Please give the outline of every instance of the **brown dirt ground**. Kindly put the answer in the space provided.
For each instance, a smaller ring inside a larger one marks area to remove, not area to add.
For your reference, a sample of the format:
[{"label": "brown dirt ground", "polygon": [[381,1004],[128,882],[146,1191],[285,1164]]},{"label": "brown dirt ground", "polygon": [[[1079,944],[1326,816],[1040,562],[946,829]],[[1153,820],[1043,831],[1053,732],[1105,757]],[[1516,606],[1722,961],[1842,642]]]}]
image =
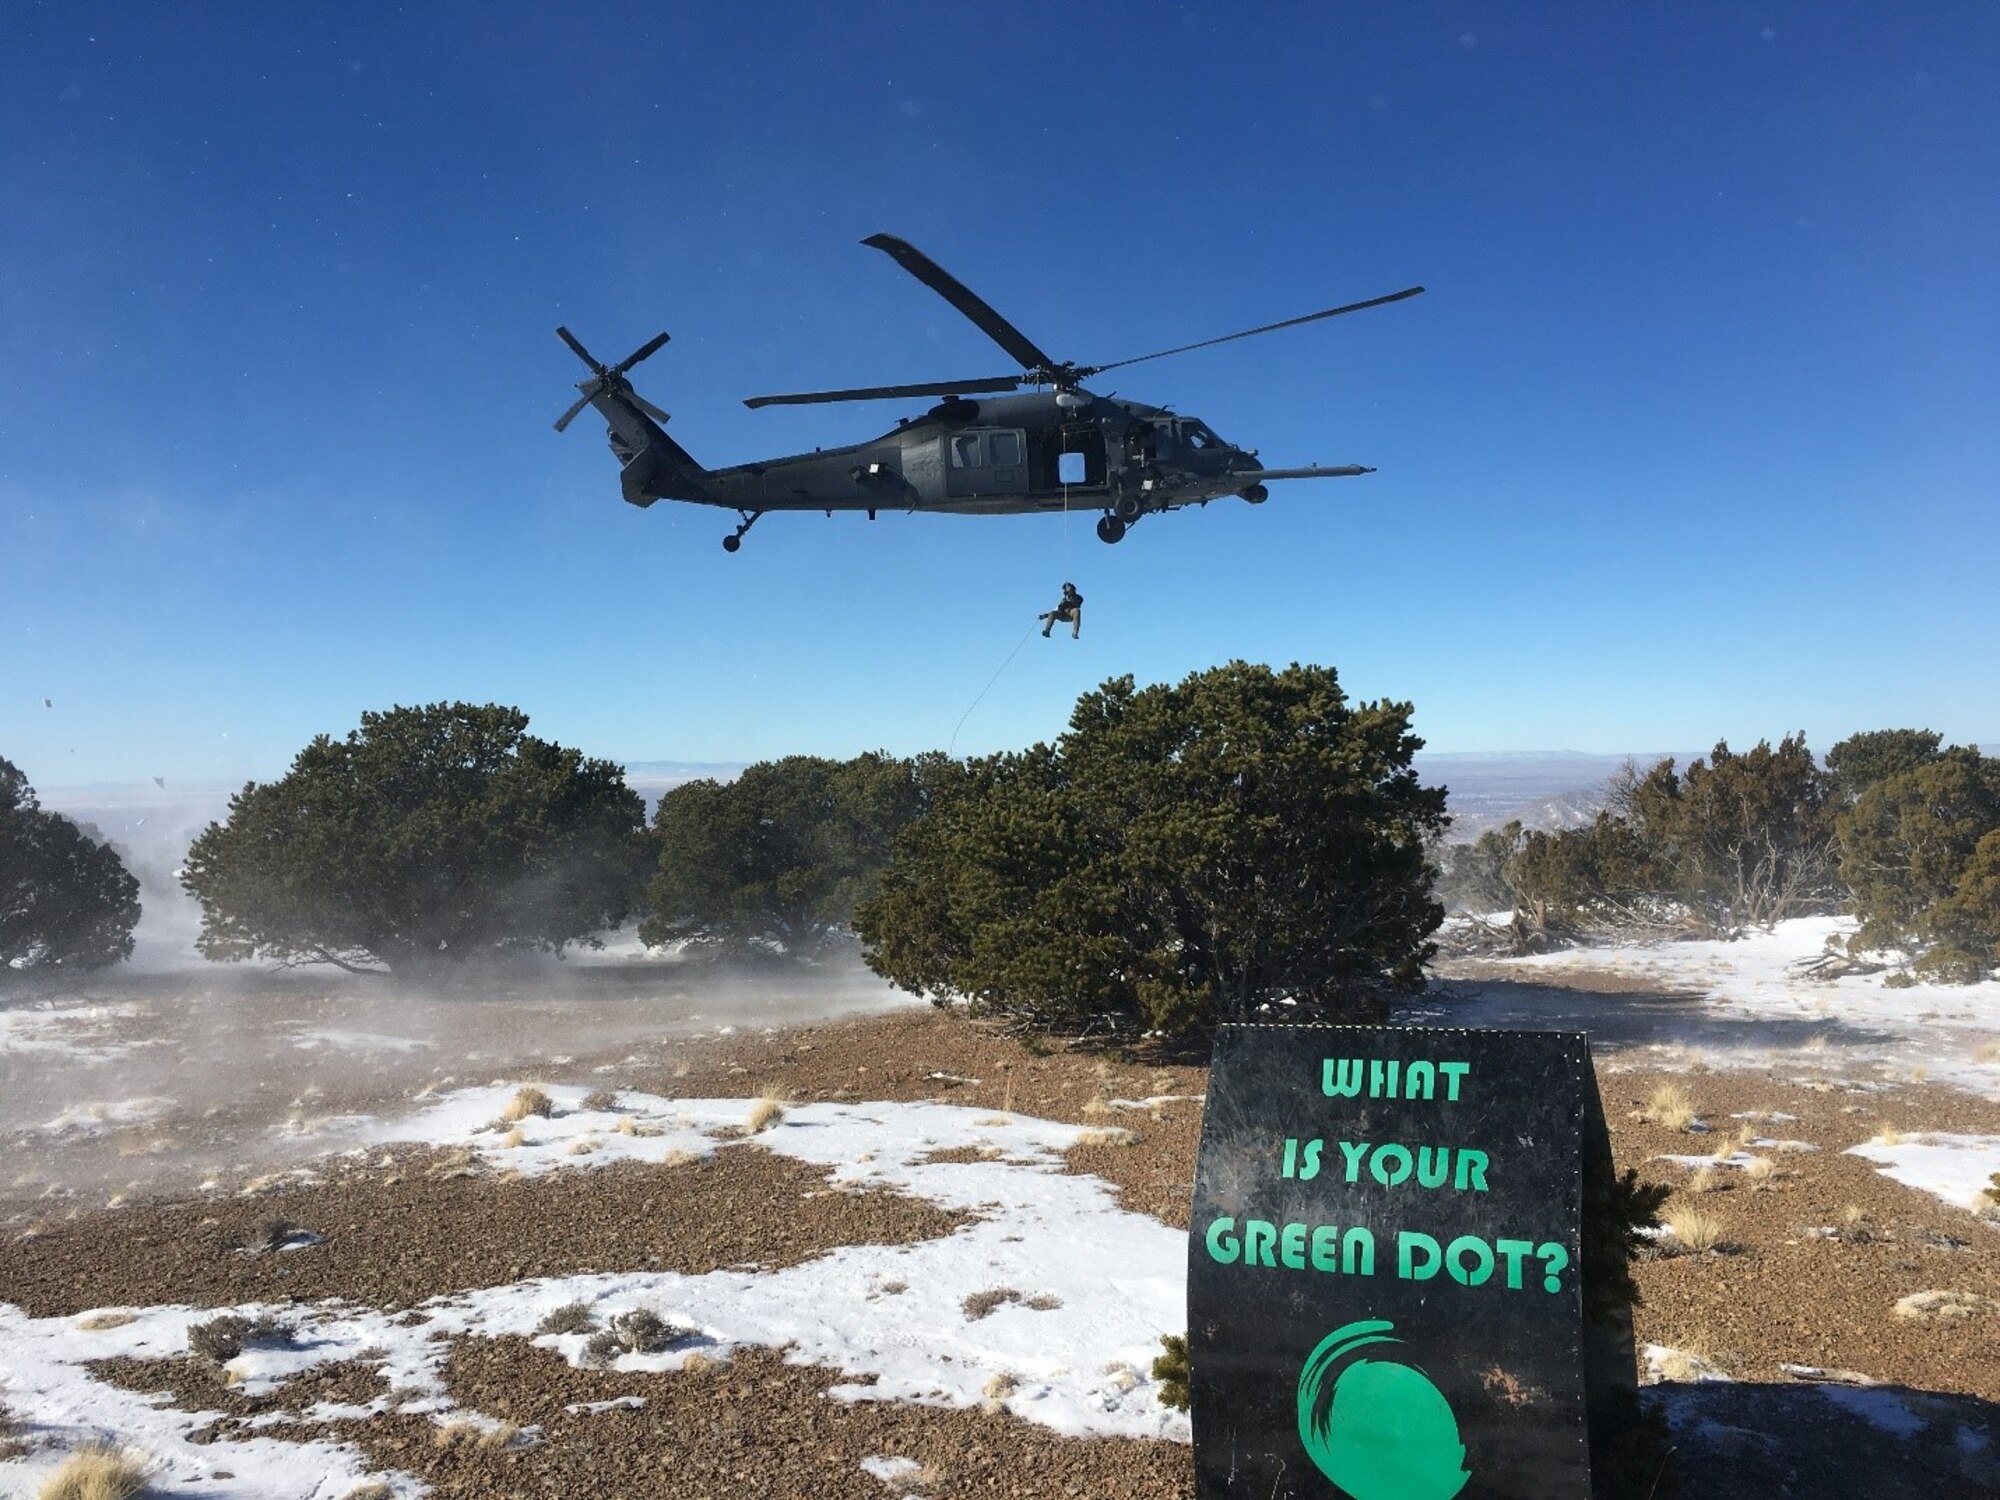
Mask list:
[{"label": "brown dirt ground", "polygon": [[[1932,1086],[1874,1089],[1838,1076],[1804,1082],[1762,1071],[1659,1072],[1604,1059],[1599,1078],[1617,1159],[1720,1216],[1725,1246],[1704,1256],[1652,1256],[1638,1264],[1637,1338],[1695,1352],[1744,1382],[1745,1411],[1805,1389],[1780,1369],[1785,1362],[1851,1370],[1911,1388],[2000,1402],[2000,1315],[1915,1325],[1892,1315],[1899,1296],[1933,1288],[2000,1296],[2000,1232],[1841,1153],[1880,1127],[2000,1133],[2000,1105]],[[124,1303],[350,1298],[405,1306],[441,1292],[575,1271],[791,1264],[843,1243],[903,1243],[949,1232],[959,1219],[892,1193],[829,1193],[819,1172],[745,1144],[696,1166],[586,1169],[509,1182],[490,1175],[434,1179],[420,1153],[401,1153],[395,1167],[329,1167],[327,1181],[224,1202],[160,1202],[95,1213],[0,1248],[0,1298],[42,1315]],[[933,1471],[907,1492],[969,1497],[1096,1495],[1184,1497],[1192,1493],[1188,1451],[1177,1444],[1066,1440],[1005,1414],[828,1400],[839,1375],[752,1350],[701,1376],[578,1372],[522,1340],[459,1342],[448,1370],[454,1394],[482,1414],[543,1428],[540,1440],[500,1449],[437,1448],[430,1418],[396,1415],[327,1430],[452,1495],[881,1496],[891,1492],[856,1467],[867,1454],[906,1454]],[[1043,1056],[989,1030],[927,1011],[778,1033],[669,1044],[658,1062],[621,1064],[607,1082],[679,1097],[926,1098],[1127,1130],[1128,1138],[1072,1149],[1069,1166],[1110,1180],[1127,1206],[1185,1228],[1201,1115],[1198,1101],[1119,1110],[1109,1100],[1202,1093],[1204,1070],[1182,1062],[1059,1047]],[[1813,1494],[1866,1424],[1831,1409],[1801,1421],[1777,1439],[1713,1440],[1691,1471],[1688,1495]],[[1783,1172],[1762,1189],[1727,1171],[1715,1192],[1688,1194],[1689,1171],[1657,1157],[1713,1152],[1751,1109],[1797,1116],[1759,1131],[1813,1143],[1819,1151],[1775,1153]],[[256,1410],[299,1409],[322,1390],[230,1406],[199,1366],[107,1364],[104,1376],[228,1413],[215,1436]],[[1632,1117],[1660,1081],[1687,1088],[1711,1133],[1674,1132]],[[274,1216],[328,1235],[326,1245],[277,1255],[246,1256],[232,1248]],[[1878,1493],[1988,1494],[1933,1475],[1887,1483]],[[643,1409],[571,1416],[564,1404],[642,1394]],[[1857,1215],[1860,1231],[1843,1239],[1810,1234]],[[320,1374],[341,1390],[356,1373]]]}]

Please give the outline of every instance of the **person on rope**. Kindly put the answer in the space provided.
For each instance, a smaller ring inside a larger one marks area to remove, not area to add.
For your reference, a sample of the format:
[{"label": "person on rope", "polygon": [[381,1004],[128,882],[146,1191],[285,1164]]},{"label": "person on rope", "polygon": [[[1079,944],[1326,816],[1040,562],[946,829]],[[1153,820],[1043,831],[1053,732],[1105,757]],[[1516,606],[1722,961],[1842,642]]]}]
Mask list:
[{"label": "person on rope", "polygon": [[1056,608],[1039,616],[1043,624],[1042,635],[1047,639],[1055,623],[1064,622],[1072,624],[1072,639],[1080,637],[1081,608],[1084,598],[1070,581],[1062,584],[1062,595]]}]

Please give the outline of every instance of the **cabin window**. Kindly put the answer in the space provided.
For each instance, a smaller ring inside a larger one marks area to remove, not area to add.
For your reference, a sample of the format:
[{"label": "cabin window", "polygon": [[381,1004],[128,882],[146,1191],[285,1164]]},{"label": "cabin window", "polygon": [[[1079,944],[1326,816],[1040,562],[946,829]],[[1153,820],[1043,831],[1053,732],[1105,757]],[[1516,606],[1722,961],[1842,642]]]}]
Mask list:
[{"label": "cabin window", "polygon": [[961,433],[953,436],[951,440],[951,461],[954,468],[976,468],[982,466],[980,435],[975,433]]},{"label": "cabin window", "polygon": [[1154,424],[1155,455],[1158,459],[1171,460],[1176,456],[1178,450],[1172,422],[1159,422]]},{"label": "cabin window", "polygon": [[1060,454],[1058,465],[1058,476],[1060,484],[1069,485],[1080,485],[1086,482],[1086,457],[1082,452],[1066,451]]},{"label": "cabin window", "polygon": [[1021,461],[1021,435],[1012,431],[990,433],[987,438],[989,462],[992,467],[1001,468],[1018,466]]}]

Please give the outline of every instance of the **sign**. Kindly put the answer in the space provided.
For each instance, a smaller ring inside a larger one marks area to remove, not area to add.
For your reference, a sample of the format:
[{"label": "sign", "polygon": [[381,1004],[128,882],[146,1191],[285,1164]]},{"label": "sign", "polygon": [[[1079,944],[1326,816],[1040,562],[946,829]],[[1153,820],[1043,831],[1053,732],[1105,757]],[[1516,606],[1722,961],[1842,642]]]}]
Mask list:
[{"label": "sign", "polygon": [[1580,1268],[1581,1166],[1589,1130],[1592,1156],[1609,1157],[1587,1044],[1582,1034],[1343,1026],[1222,1026],[1215,1041],[1193,1201],[1189,1245],[1189,1364],[1198,1496],[1314,1500],[1559,1500],[1590,1495]]}]

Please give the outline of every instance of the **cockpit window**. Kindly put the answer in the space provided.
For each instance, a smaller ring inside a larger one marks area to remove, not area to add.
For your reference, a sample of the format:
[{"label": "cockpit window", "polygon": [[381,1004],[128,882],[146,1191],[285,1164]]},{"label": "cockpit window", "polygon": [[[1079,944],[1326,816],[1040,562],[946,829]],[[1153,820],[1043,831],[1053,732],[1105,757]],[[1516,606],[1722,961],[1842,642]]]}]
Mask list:
[{"label": "cockpit window", "polygon": [[954,468],[975,468],[981,466],[981,436],[975,433],[956,434],[951,441],[951,461]]},{"label": "cockpit window", "polygon": [[1203,424],[1197,421],[1188,421],[1181,424],[1183,440],[1190,449],[1198,451],[1212,448],[1219,445],[1219,439]]}]

